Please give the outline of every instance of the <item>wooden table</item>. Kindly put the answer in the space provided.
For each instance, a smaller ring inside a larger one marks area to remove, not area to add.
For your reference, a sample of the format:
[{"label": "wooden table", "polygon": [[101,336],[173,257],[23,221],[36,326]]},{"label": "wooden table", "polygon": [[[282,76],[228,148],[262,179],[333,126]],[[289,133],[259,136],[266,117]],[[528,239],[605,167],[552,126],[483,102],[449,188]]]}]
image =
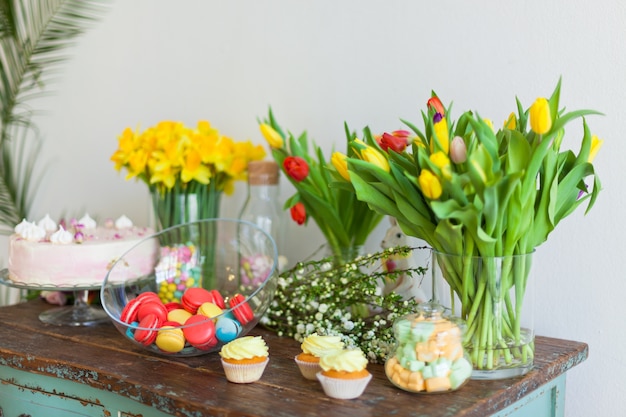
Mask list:
[{"label": "wooden table", "polygon": [[[226,381],[217,353],[191,358],[179,359],[153,355],[137,348],[122,337],[114,327],[108,323],[93,327],[60,327],[44,324],[38,320],[39,313],[52,306],[37,300],[0,309],[0,416],[40,415],[28,409],[45,410],[46,416],[57,416],[48,407],[65,410],[76,410],[90,416],[273,416],[438,416],[473,417],[521,415],[562,415],[566,371],[587,359],[588,347],[585,343],[542,337],[536,337],[535,369],[523,377],[491,381],[471,380],[455,393],[431,395],[412,394],[395,388],[387,379],[382,365],[369,365],[373,378],[362,396],[354,400],[336,400],[325,396],[318,382],[303,379],[292,358],[300,351],[297,341],[281,337],[257,327],[252,334],[263,336],[270,347],[270,361],[261,380],[252,384],[234,384]],[[70,415],[66,411],[57,415]]]}]

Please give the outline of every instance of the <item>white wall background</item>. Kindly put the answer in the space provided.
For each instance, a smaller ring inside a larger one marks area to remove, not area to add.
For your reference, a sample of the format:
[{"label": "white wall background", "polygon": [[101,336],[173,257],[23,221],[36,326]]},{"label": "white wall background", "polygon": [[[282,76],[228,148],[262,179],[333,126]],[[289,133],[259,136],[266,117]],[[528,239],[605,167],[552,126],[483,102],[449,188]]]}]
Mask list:
[{"label": "white wall background", "polygon": [[[255,121],[271,106],[282,125],[297,133],[305,129],[328,153],[333,145],[344,147],[343,121],[358,129],[369,124],[375,132],[400,128],[399,117],[417,121],[432,88],[447,102],[453,101],[456,114],[472,108],[499,125],[515,107],[515,95],[527,106],[538,96],[549,96],[560,75],[563,79],[562,102],[569,109],[594,108],[606,114],[588,119],[593,132],[606,141],[595,162],[605,188],[593,210],[584,217],[582,210],[567,218],[538,250],[535,266],[537,334],[587,342],[590,347],[590,358],[568,374],[567,417],[615,416],[624,414],[626,402],[622,387],[626,369],[624,309],[626,257],[620,239],[626,230],[624,176],[626,93],[626,3],[614,0],[502,1],[324,0],[194,1],[139,0],[114,2],[105,19],[80,39],[51,97],[34,105],[48,114],[38,119],[46,140],[40,161],[50,165],[32,211],[33,218],[88,213],[104,218],[126,214],[137,223],[148,223],[150,214],[147,189],[143,184],[124,181],[108,159],[117,146],[116,136],[127,126],[147,126],[167,118],[192,123],[205,118],[229,136],[264,143]],[[288,253],[291,260],[303,259],[324,241],[312,221],[306,229],[290,223]],[[238,212],[246,186],[241,182],[235,195],[223,201],[223,213]],[[387,222],[371,237],[368,247],[377,249]],[[578,126],[569,126],[572,141],[579,142]],[[286,199],[293,191],[284,180],[281,192]]]}]

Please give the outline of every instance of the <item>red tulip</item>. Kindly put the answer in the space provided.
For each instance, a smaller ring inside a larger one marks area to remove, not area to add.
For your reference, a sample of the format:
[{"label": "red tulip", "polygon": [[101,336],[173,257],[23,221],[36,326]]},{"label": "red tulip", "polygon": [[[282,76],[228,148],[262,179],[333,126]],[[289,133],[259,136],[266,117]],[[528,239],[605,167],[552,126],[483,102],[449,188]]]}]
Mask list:
[{"label": "red tulip", "polygon": [[308,164],[305,159],[295,156],[288,156],[283,162],[283,166],[287,175],[296,181],[299,182],[303,180],[307,177],[309,172],[309,168]]},{"label": "red tulip", "polygon": [[445,109],[441,102],[437,96],[432,96],[427,102],[427,107],[430,109],[434,109],[437,113],[441,114],[442,117],[445,116]]},{"label": "red tulip", "polygon": [[291,218],[299,225],[301,225],[305,223],[306,219],[306,210],[304,204],[300,202],[299,202],[290,208]]},{"label": "red tulip", "polygon": [[388,151],[389,148],[396,152],[399,153],[403,152],[407,145],[408,145],[410,132],[403,130],[398,130],[391,133],[383,133],[382,137],[379,140],[379,144],[384,151]]}]

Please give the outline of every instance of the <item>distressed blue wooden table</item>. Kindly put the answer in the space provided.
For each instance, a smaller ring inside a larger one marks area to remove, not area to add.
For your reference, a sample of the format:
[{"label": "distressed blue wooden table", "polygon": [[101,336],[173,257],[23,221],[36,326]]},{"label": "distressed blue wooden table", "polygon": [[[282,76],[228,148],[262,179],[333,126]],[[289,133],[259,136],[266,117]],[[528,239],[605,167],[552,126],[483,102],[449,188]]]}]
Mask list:
[{"label": "distressed blue wooden table", "polygon": [[264,336],[270,348],[270,362],[261,380],[252,384],[239,385],[226,382],[217,353],[186,359],[168,358],[151,354],[136,348],[128,342],[109,323],[93,327],[57,327],[39,322],[38,314],[51,306],[37,300],[0,309],[0,417],[37,416],[55,417],[80,416],[160,417],[165,416],[324,416],[447,416],[451,417],[520,416],[542,417],[563,415],[566,371],[587,359],[588,346],[584,343],[537,336],[535,368],[524,377],[493,381],[471,380],[455,393],[432,395],[413,394],[396,389],[387,379],[382,365],[369,365],[373,378],[362,396],[354,400],[337,400],[326,397],[318,383],[301,378],[292,358],[300,351],[298,343],[258,328],[252,333]]}]

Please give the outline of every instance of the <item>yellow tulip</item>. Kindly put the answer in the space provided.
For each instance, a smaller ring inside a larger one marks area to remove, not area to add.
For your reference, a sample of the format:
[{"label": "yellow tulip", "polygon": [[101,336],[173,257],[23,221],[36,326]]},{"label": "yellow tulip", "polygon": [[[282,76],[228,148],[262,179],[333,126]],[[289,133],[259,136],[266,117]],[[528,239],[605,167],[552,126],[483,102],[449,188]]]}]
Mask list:
[{"label": "yellow tulip", "polygon": [[442,193],[442,187],[441,183],[437,177],[430,170],[425,169],[421,171],[418,180],[419,186],[424,196],[432,200],[438,199]]},{"label": "yellow tulip", "polygon": [[491,119],[485,118],[482,120],[490,127],[492,131],[494,131],[493,122],[492,123]]},{"label": "yellow tulip", "polygon": [[536,133],[541,135],[549,132],[552,126],[552,121],[550,109],[547,99],[543,98],[537,98],[529,110],[529,114],[531,129]]},{"label": "yellow tulip", "polygon": [[442,174],[444,178],[449,179],[451,178],[450,160],[446,154],[441,151],[439,151],[430,155],[429,160],[440,169]]},{"label": "yellow tulip", "polygon": [[511,112],[507,120],[505,121],[504,126],[507,129],[512,130],[516,129],[516,117],[515,113]]},{"label": "yellow tulip", "polygon": [[596,135],[592,135],[592,140],[590,152],[588,158],[588,163],[592,163],[596,156],[599,150],[602,146],[605,140],[599,139]]},{"label": "yellow tulip", "polygon": [[[433,124],[433,128],[436,136],[439,142],[439,150],[443,151],[447,155],[449,151],[449,134],[447,122],[444,116],[441,120]],[[434,139],[431,139],[431,143],[430,147],[431,153],[435,152],[434,145]]]},{"label": "yellow tulip", "polygon": [[337,171],[346,181],[350,182],[350,177],[348,171],[347,160],[347,156],[342,153],[337,151],[332,154],[331,158],[331,162]]},{"label": "yellow tulip", "polygon": [[367,146],[366,148],[361,150],[361,157],[362,159],[375,165],[387,172],[391,171],[390,170],[389,164],[386,158],[379,152],[371,146]]},{"label": "yellow tulip", "polygon": [[281,135],[274,129],[270,125],[263,123],[260,127],[261,132],[271,148],[279,149],[284,146],[284,141]]}]

